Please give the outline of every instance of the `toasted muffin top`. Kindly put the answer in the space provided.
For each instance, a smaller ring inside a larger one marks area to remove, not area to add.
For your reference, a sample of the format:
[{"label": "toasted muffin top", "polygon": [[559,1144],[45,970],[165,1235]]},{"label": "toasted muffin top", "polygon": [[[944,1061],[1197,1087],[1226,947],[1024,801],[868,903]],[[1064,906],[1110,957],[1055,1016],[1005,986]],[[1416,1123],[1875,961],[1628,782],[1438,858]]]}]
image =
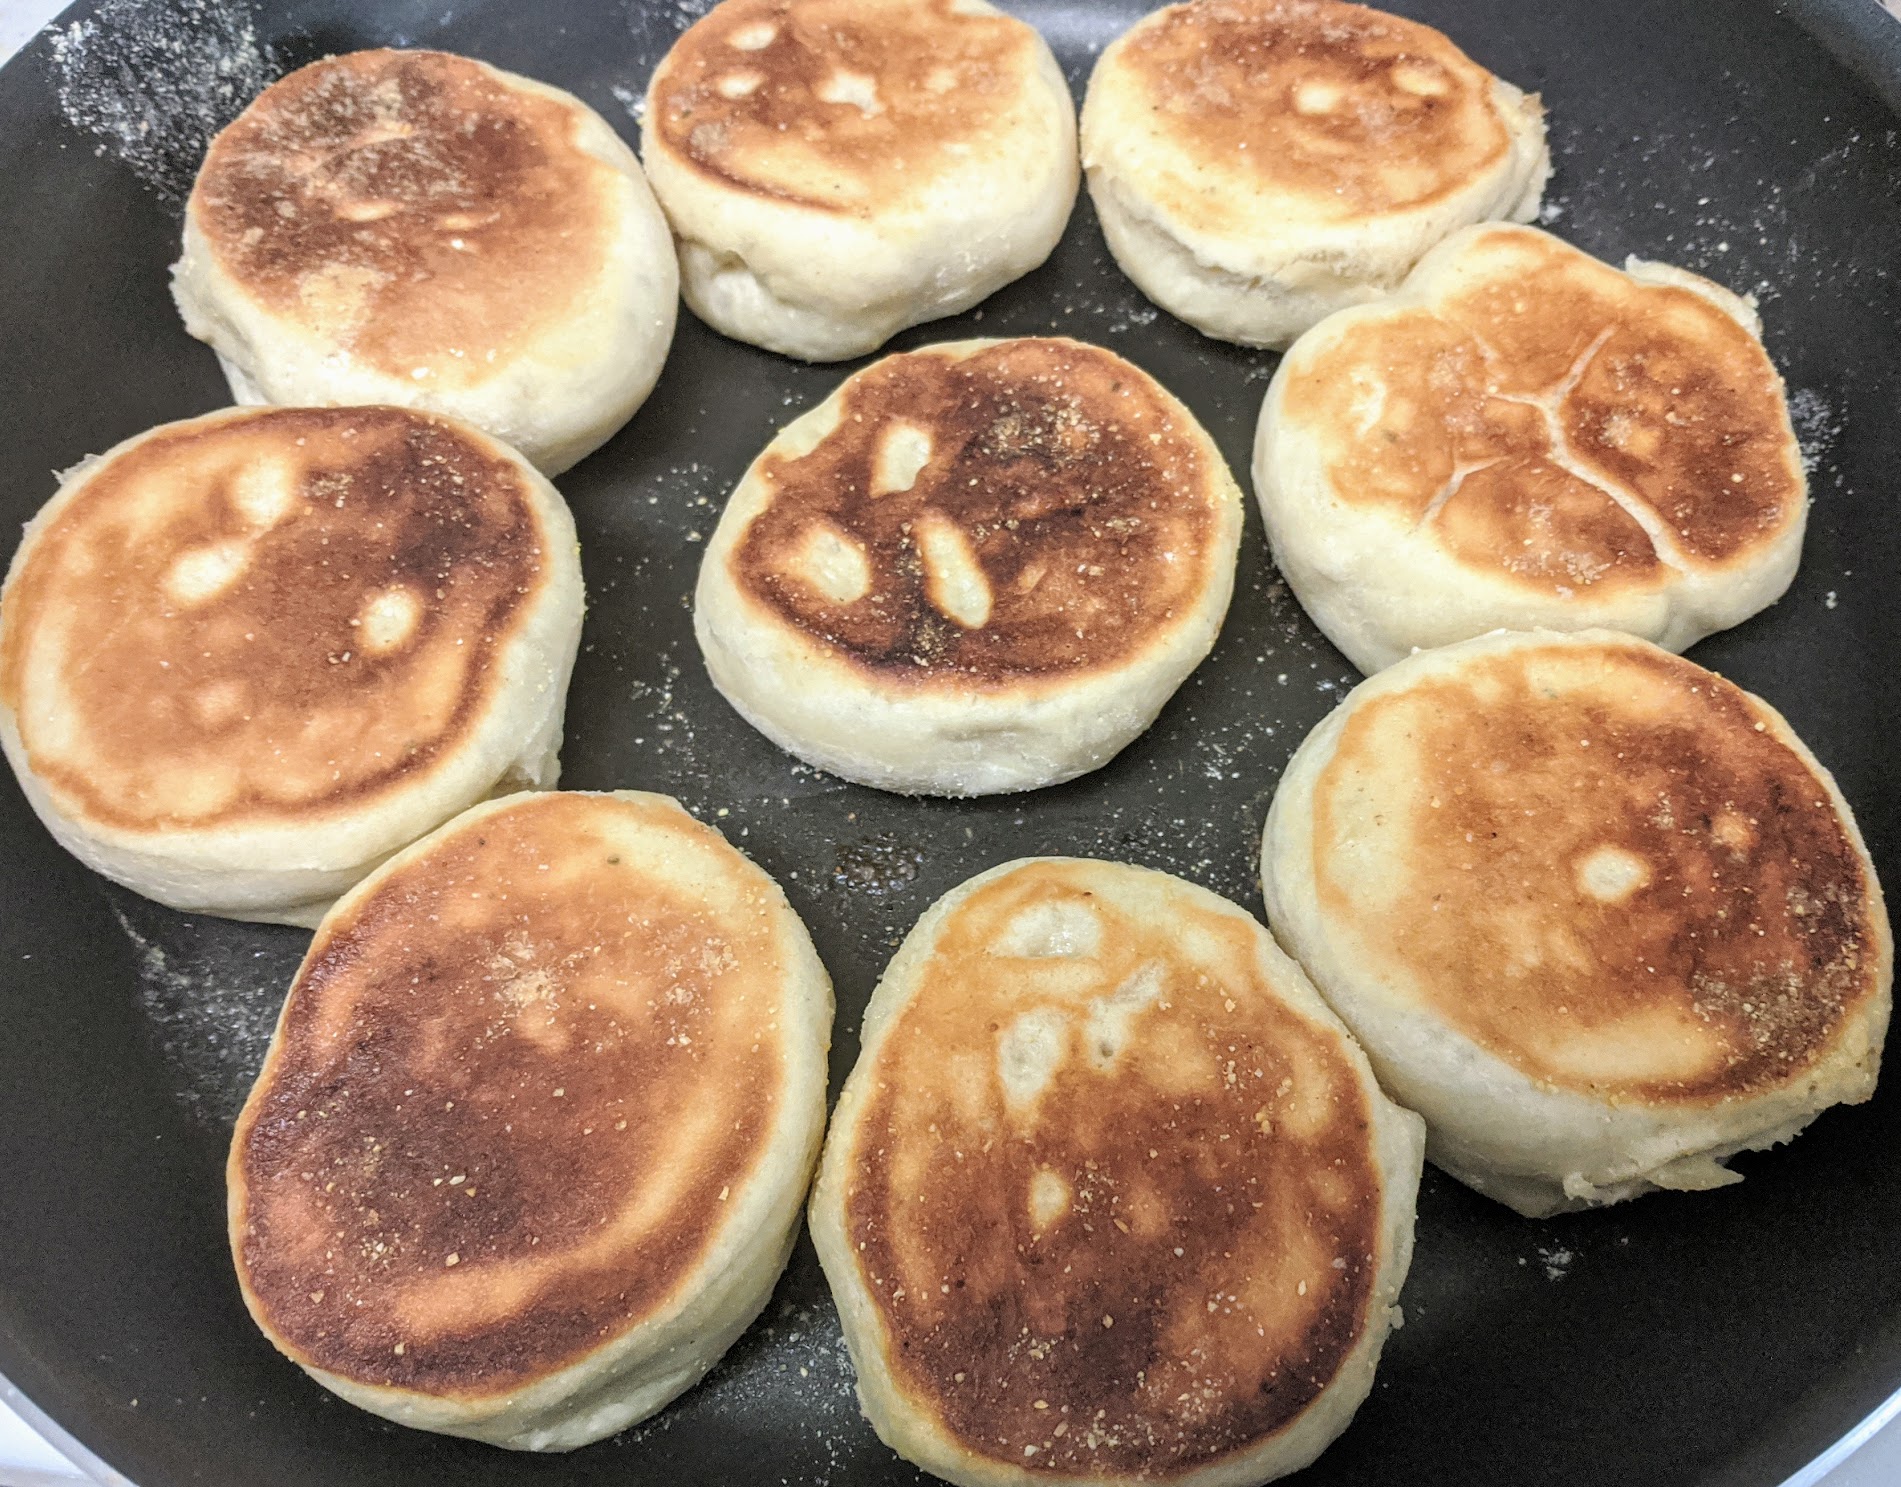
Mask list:
[{"label": "toasted muffin top", "polygon": [[658,68],[648,91],[648,138],[705,178],[728,190],[817,210],[863,216],[906,206],[950,178],[989,167],[1009,169],[1012,139],[1046,112],[1028,90],[1043,46],[1033,28],[988,6],[956,0],[726,0],[684,32]]},{"label": "toasted muffin top", "polygon": [[1372,1134],[1369,1088],[1342,1029],[1285,994],[1294,968],[1265,954],[1266,932],[1241,910],[1174,878],[1121,864],[1045,859],[1021,863],[981,884],[943,917],[906,978],[916,989],[869,1040],[843,1164],[844,1242],[875,1307],[894,1387],[969,1453],[1041,1473],[1138,1478],[1172,1476],[1259,1444],[1298,1416],[1324,1389],[1367,1328],[1383,1245],[1382,1178]]},{"label": "toasted muffin top", "polygon": [[244,295],[321,342],[338,345],[356,362],[428,387],[458,388],[480,382],[551,325],[582,314],[612,245],[622,198],[616,169],[582,146],[583,105],[475,61],[441,52],[378,49],[324,58],[272,84],[212,143],[188,202],[188,214],[223,274]]},{"label": "toasted muffin top", "polygon": [[1886,917],[1870,866],[1831,784],[1768,706],[1706,670],[1635,639],[1591,632],[1477,647],[1354,705],[1313,788],[1312,848],[1319,908],[1336,948],[1390,990],[1542,1084],[1614,1099],[1706,1103],[1798,1082],[1879,991],[1890,956]]},{"label": "toasted muffin top", "polygon": [[235,1136],[230,1163],[232,1234],[241,1281],[260,1324],[298,1362],[362,1383],[467,1399],[502,1394],[573,1363],[665,1311],[737,1222],[778,1120],[803,1029],[788,1001],[799,960],[782,894],[723,839],[662,797],[529,794],[466,814],[340,903],[318,930]]},{"label": "toasted muffin top", "polygon": [[1142,194],[1177,227],[1222,236],[1259,232],[1261,211],[1270,205],[1277,218],[1322,224],[1354,222],[1431,206],[1505,164],[1513,144],[1491,76],[1436,30],[1401,17],[1336,0],[1194,0],[1154,11],[1106,49],[1091,81],[1085,132],[1092,150],[1101,139],[1095,127],[1127,134],[1115,147],[1120,169],[1136,171]]},{"label": "toasted muffin top", "polygon": [[1806,482],[1780,379],[1738,300],[1685,274],[1665,282],[1633,278],[1535,229],[1502,225],[1470,229],[1427,260],[1395,303],[1361,310],[1332,330],[1324,325],[1289,357],[1281,406],[1282,436],[1311,444],[1335,499],[1432,533],[1448,555],[1475,571],[1542,595],[1654,587],[1687,573],[1716,573],[1748,564],[1798,530],[1806,514]]},{"label": "toasted muffin top", "polygon": [[1190,413],[1147,375],[1107,350],[1059,338],[951,344],[888,357],[850,378],[812,420],[795,424],[761,455],[734,504],[754,486],[759,509],[711,557],[756,607],[846,665],[891,685],[961,688],[1080,677],[1124,665],[1180,627],[1232,567],[1240,499],[1219,455]]},{"label": "toasted muffin top", "polygon": [[462,424],[388,407],[236,410],[157,428],[74,476],[29,531],[0,602],[0,703],[12,711],[28,764],[66,813],[121,831],[146,833],[319,821],[372,803],[423,778],[470,736],[493,707],[505,681],[500,662],[550,596],[563,555],[550,551],[550,496],[503,447]]}]

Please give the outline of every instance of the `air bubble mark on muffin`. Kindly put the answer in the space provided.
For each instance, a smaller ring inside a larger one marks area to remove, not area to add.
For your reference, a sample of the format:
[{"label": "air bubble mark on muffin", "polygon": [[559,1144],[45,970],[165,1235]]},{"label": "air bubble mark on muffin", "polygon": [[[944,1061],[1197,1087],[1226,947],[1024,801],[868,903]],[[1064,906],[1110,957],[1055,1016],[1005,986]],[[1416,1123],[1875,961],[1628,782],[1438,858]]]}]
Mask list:
[{"label": "air bubble mark on muffin", "polygon": [[1650,882],[1652,872],[1643,859],[1627,849],[1608,844],[1594,849],[1580,860],[1577,871],[1578,885],[1588,896],[1608,904],[1622,903]]},{"label": "air bubble mark on muffin", "polygon": [[927,511],[918,518],[913,530],[926,577],[926,592],[936,610],[966,630],[983,629],[992,614],[993,593],[966,534],[958,527],[937,513]]},{"label": "air bubble mark on muffin", "polygon": [[728,38],[730,45],[742,51],[755,51],[762,50],[773,42],[779,34],[778,25],[768,21],[747,23],[735,29]]},{"label": "air bubble mark on muffin", "polygon": [[249,565],[249,543],[240,539],[205,544],[188,550],[176,559],[166,574],[163,585],[166,594],[181,604],[191,606],[208,602],[224,592],[240,577]]},{"label": "air bubble mark on muffin", "polygon": [[1109,993],[1090,1002],[1085,1025],[1085,1037],[1090,1059],[1100,1069],[1112,1068],[1129,1044],[1131,1027],[1137,1016],[1160,1000],[1166,985],[1166,969],[1160,962],[1150,961],[1143,964]]},{"label": "air bubble mark on muffin", "polygon": [[995,950],[998,955],[1023,958],[1092,957],[1098,952],[1104,932],[1100,914],[1085,901],[1055,898],[1034,902],[1014,915],[1004,927]]},{"label": "air bubble mark on muffin", "polygon": [[873,496],[908,491],[915,485],[918,476],[927,465],[933,452],[933,443],[928,431],[904,419],[892,419],[878,444],[869,494]]},{"label": "air bubble mark on muffin", "polygon": [[872,579],[869,561],[862,545],[830,523],[821,519],[811,523],[792,557],[792,570],[831,602],[843,605],[855,604],[870,591]]},{"label": "air bubble mark on muffin", "polygon": [[1042,1007],[1021,1014],[1002,1031],[997,1042],[997,1072],[1007,1107],[1014,1113],[1033,1107],[1066,1058],[1069,1040],[1067,1024],[1058,1009]]},{"label": "air bubble mark on muffin", "polygon": [[287,517],[298,501],[299,471],[289,461],[260,455],[247,460],[232,481],[229,494],[232,504],[247,521],[260,528],[268,529]]},{"label": "air bubble mark on muffin", "polygon": [[398,650],[415,635],[422,619],[422,603],[412,588],[395,585],[378,592],[366,602],[353,626],[359,630],[359,644],[367,654],[379,656]]},{"label": "air bubble mark on muffin", "polygon": [[1067,1213],[1073,1205],[1074,1193],[1069,1183],[1053,1169],[1045,1167],[1038,1170],[1031,1180],[1028,1202],[1033,1231],[1039,1235]]},{"label": "air bubble mark on muffin", "polygon": [[300,501],[298,472],[287,461],[265,455],[247,459],[233,476],[228,487],[228,501],[253,532],[196,546],[181,553],[163,578],[164,593],[187,607],[207,603],[229,590],[251,566],[255,541],[290,515]]}]

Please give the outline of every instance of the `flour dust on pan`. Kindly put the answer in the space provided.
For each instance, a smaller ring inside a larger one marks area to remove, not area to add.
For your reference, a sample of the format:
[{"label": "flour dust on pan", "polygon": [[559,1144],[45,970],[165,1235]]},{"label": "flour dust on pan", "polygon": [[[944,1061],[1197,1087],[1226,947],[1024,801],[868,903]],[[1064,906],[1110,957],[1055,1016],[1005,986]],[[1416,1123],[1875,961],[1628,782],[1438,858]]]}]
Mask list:
[{"label": "flour dust on pan", "polygon": [[118,887],[101,884],[100,890],[132,948],[137,975],[137,998],[149,1038],[172,1076],[174,1094],[195,1123],[227,1136],[261,1066],[286,994],[310,936],[304,930],[185,917]]},{"label": "flour dust on pan", "polygon": [[92,16],[54,29],[49,35],[52,79],[62,113],[74,128],[98,140],[97,151],[120,161],[145,185],[169,203],[181,207],[211,139],[282,71],[273,49],[260,39],[247,8],[214,0],[108,0]]}]

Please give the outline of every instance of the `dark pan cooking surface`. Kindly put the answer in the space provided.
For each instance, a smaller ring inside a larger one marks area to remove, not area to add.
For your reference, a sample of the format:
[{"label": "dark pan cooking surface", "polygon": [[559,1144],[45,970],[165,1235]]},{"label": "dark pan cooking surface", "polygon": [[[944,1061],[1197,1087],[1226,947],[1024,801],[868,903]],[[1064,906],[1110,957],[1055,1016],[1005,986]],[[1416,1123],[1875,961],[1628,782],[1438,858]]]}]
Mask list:
[{"label": "dark pan cooking surface", "polygon": [[[887,1483],[917,1480],[860,1421],[835,1319],[810,1248],[803,1243],[766,1314],[709,1380],[645,1426],[563,1459],[534,1459],[391,1426],[332,1399],[269,1349],[242,1311],[225,1249],[221,1165],[228,1131],[305,938],[300,932],[188,919],[103,885],[53,846],[7,777],[0,802],[0,1372],[141,1487],[176,1484]],[[1545,94],[1556,164],[1547,226],[1604,258],[1661,257],[1756,294],[1812,460],[1815,502],[1801,574],[1779,606],[1693,654],[1773,701],[1836,773],[1890,884],[1901,883],[1901,786],[1893,771],[1901,518],[1901,153],[1895,117],[1801,28],[1756,0],[1399,0],[1506,78]],[[1302,1483],[1472,1487],[1760,1487],[1794,1472],[1901,1382],[1901,1094],[1892,1077],[1871,1105],[1827,1114],[1790,1149],[1739,1160],[1745,1184],[1535,1224],[1427,1172],[1405,1317],[1361,1416]],[[833,1091],[855,1056],[862,1005],[890,950],[932,899],[977,870],[1022,853],[1102,854],[1178,872],[1261,912],[1253,871],[1259,827],[1284,760],[1355,679],[1275,580],[1251,509],[1235,603],[1217,649],[1148,734],[1105,770],[1055,790],[972,803],[905,801],[799,767],[739,721],[710,688],[691,637],[687,601],[699,556],[727,492],[768,436],[843,377],[719,339],[686,315],[658,391],[628,429],[561,481],[582,533],[591,607],[569,707],[564,783],[673,792],[783,881],[838,982]],[[183,192],[204,137],[271,75],[327,52],[385,43],[446,46],[575,90],[632,138],[631,104],[701,0],[269,4],[253,23],[211,1],[119,4],[35,42],[0,77],[0,517],[10,535],[53,491],[49,472],[141,430],[227,401],[211,352],[184,336],[165,291]],[[1085,201],[1051,262],[971,314],[904,333],[892,349],[973,334],[1065,332],[1128,354],[1192,405],[1241,475],[1273,357],[1207,341],[1150,306],[1113,268]],[[1143,8],[1142,0],[1016,0],[1052,42],[1078,92],[1095,53]]]}]

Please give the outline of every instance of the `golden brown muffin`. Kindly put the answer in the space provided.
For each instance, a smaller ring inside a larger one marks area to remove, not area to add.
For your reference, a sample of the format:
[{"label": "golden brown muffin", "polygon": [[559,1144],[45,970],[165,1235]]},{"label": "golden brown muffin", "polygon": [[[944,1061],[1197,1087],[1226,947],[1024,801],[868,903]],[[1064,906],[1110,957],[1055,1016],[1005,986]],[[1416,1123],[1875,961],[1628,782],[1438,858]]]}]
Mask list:
[{"label": "golden brown muffin", "polygon": [[648,91],[641,153],[679,241],[685,299],[698,315],[724,334],[806,360],[829,361],[869,353],[904,326],[957,313],[1043,262],[1064,230],[1079,183],[1073,104],[1055,59],[1035,29],[979,0],[724,0],[684,33],[656,70]]},{"label": "golden brown muffin", "polygon": [[519,449],[544,472],[559,473],[602,442],[645,400],[671,343],[678,274],[666,226],[631,151],[598,115],[571,95],[470,59],[432,51],[372,50],[322,59],[271,85],[213,142],[191,192],[174,291],[189,331],[216,348],[239,402],[291,404],[395,403],[465,418]]},{"label": "golden brown muffin", "polygon": [[1324,321],[1287,353],[1264,402],[1255,446],[1254,477],[1271,543],[1287,582],[1332,641],[1369,674],[1409,653],[1500,628],[1619,628],[1677,651],[1770,605],[1794,577],[1807,517],[1806,479],[1781,380],[1763,347],[1754,309],[1718,286],[1670,266],[1633,262],[1622,272],[1532,228],[1488,225],[1455,236],[1422,262],[1400,295]]},{"label": "golden brown muffin", "polygon": [[1385,1088],[1428,1119],[1431,1159],[1465,1182],[1531,1215],[1619,1200],[1656,1188],[1701,1189],[1739,1180],[1721,1164],[1732,1154],[1788,1140],[1828,1106],[1872,1094],[1891,1003],[1892,945],[1880,887],[1850,812],[1828,775],[1770,706],[1702,668],[1626,635],[1538,633],[1493,635],[1413,657],[1361,686],[1302,745],[1282,778],[1265,832],[1262,878],[1274,930],[1365,1045]]},{"label": "golden brown muffin", "polygon": [[1093,200],[1115,259],[1151,300],[1215,338],[1279,348],[1332,312],[1388,294],[1432,245],[1471,222],[1533,217],[1550,167],[1540,103],[1477,65],[1443,34],[1416,21],[1339,0],[1194,0],[1154,11],[1104,50],[1091,78],[1082,118],[1082,153]]},{"label": "golden brown muffin", "polygon": [[923,1468],[967,1487],[1036,1482],[1254,1484],[1307,1464],[1342,1430],[1367,1392],[1409,1259],[1422,1141],[1420,1122],[1382,1097],[1359,1049],[1255,919],[1213,894],[1161,873],[1108,862],[1031,858],[978,875],[930,909],[896,954],[867,1009],[861,1055],[836,1110],[812,1203],[812,1228],[858,1372],[860,1401],[885,1442]]},{"label": "golden brown muffin", "polygon": [[696,595],[695,627],[714,683],[753,725],[799,757],[865,784],[915,793],[968,795],[1034,788],[1096,768],[1140,733],[1211,646],[1231,594],[1240,523],[1240,498],[1221,456],[1189,411],[1139,369],[1102,348],[1054,337],[951,343],[887,358],[850,377],[830,399],[783,430],[740,482],[708,547]]},{"label": "golden brown muffin", "polygon": [[489,793],[554,783],[567,681],[578,643],[583,597],[573,523],[557,492],[513,451],[464,424],[402,408],[232,410],[153,429],[76,468],[29,526],[0,599],[0,739],[35,808],[61,842],[93,868],[175,908],[313,924],[328,902],[386,856]]},{"label": "golden brown muffin", "polygon": [[763,1305],[787,1257],[823,1123],[831,989],[803,928],[775,884],[712,831],[661,795],[548,793],[480,805],[388,864],[326,917],[297,976],[257,1083],[238,1122],[228,1165],[231,1239],[247,1306],[272,1342],[332,1391],[401,1423],[523,1449],[571,1449],[649,1415],[704,1374]]}]

